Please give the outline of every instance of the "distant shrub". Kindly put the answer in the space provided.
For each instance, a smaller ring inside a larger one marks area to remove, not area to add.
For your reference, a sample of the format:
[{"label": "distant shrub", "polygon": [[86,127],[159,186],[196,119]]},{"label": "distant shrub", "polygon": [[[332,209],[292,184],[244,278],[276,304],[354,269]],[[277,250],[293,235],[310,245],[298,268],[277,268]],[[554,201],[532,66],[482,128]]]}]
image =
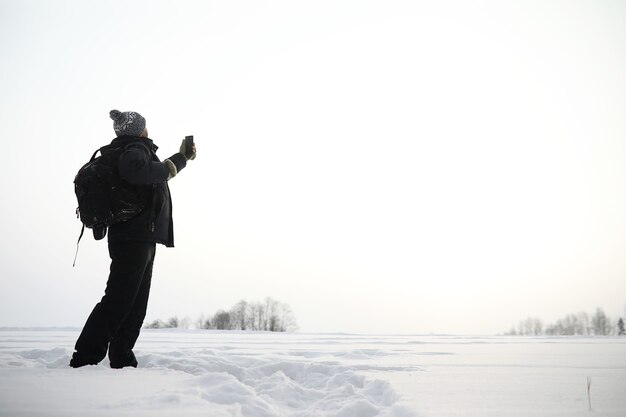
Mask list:
[{"label": "distant shrub", "polygon": [[[279,332],[288,332],[297,330],[296,319],[289,305],[268,297],[261,302],[249,302],[242,299],[229,310],[219,310],[208,318],[203,314],[195,321],[195,327],[201,329],[266,331]],[[158,319],[143,326],[147,328],[189,328],[189,319],[180,320],[175,316],[165,321]]]},{"label": "distant shrub", "polygon": [[[559,336],[590,335],[603,336],[619,334],[626,334],[623,330],[624,323],[621,317],[615,326],[611,324],[612,322],[601,308],[597,308],[595,313],[592,316],[585,312],[580,312],[576,314],[569,314],[553,323],[543,326],[540,320],[535,318],[531,318],[521,321],[508,332],[507,335],[540,335]],[[620,323],[621,321],[622,330],[620,330]]]}]

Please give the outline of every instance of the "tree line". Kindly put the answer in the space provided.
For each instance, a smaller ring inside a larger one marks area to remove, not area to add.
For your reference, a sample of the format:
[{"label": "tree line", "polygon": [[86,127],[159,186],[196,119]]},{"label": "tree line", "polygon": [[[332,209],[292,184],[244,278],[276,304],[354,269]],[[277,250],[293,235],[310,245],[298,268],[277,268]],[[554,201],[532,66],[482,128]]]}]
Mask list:
[{"label": "tree line", "polygon": [[179,319],[176,315],[164,321],[159,319],[145,325],[145,328],[189,328],[194,327],[198,329],[233,330],[270,331],[275,332],[286,332],[298,330],[295,317],[288,304],[267,297],[262,301],[249,302],[242,299],[228,310],[219,309],[212,315],[203,314],[193,322],[190,318]]},{"label": "tree line", "polygon": [[541,335],[558,336],[581,335],[608,336],[615,335],[626,336],[626,331],[623,319],[611,320],[601,308],[597,308],[594,314],[589,314],[585,312],[581,312],[574,314],[569,314],[553,323],[545,324],[539,319],[531,317],[521,321],[508,332],[507,335]]}]

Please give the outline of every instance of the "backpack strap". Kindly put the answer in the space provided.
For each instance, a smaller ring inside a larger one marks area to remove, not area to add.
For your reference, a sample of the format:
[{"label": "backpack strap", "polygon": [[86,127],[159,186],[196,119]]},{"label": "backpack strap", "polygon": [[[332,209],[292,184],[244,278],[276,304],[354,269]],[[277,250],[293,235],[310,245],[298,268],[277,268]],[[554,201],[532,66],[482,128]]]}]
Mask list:
[{"label": "backpack strap", "polygon": [[106,145],[96,150],[93,154],[90,160],[91,161],[93,161],[95,158],[97,153],[100,152],[100,156],[101,155],[106,151],[110,149],[114,149],[114,147],[110,144],[108,145]]},{"label": "backpack strap", "polygon": [[85,227],[84,223],[82,226],[82,227],[77,243],[77,247],[73,264],[73,267],[75,267],[75,265],[78,253],[80,240],[82,239],[84,233]]}]

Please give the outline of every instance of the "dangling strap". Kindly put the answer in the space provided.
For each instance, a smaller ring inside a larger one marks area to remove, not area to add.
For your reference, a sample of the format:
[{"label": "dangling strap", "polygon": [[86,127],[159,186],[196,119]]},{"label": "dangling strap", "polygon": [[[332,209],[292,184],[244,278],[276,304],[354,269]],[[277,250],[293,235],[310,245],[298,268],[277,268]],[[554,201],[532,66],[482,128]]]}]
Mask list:
[{"label": "dangling strap", "polygon": [[73,267],[75,267],[75,265],[79,248],[79,243],[83,236],[85,227],[83,223],[79,238],[78,239],[77,243],[77,247],[73,264]]}]

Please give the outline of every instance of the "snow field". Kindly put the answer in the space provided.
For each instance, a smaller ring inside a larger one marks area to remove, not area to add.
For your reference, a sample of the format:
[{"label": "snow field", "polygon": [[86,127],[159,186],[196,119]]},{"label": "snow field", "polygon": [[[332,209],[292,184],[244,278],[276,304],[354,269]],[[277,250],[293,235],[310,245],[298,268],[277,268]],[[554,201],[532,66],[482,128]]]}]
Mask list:
[{"label": "snow field", "polygon": [[[136,347],[139,369],[111,370],[106,361],[97,366],[84,367],[77,370],[67,368],[77,332],[17,332],[1,332],[0,359],[0,416],[33,415],[134,415],[184,415],[272,417],[277,416],[328,417],[377,416],[400,417],[416,416],[415,412],[401,403],[400,397],[386,380],[365,378],[358,370],[379,370],[376,365],[352,366],[323,358],[333,357],[332,353],[317,351],[281,348],[284,337],[269,334],[205,332],[144,331],[145,345]],[[355,349],[336,353],[340,357],[363,361],[384,353],[376,350],[365,351]],[[51,347],[56,340],[63,347]],[[43,344],[44,348],[31,348]]]},{"label": "snow field", "polygon": [[[52,330],[48,329],[0,329],[0,416],[116,416],[359,417],[585,417],[589,416],[624,417],[626,408],[626,337],[511,337],[407,335],[289,334],[177,330],[144,330],[135,349],[139,362],[139,369],[111,370],[106,360],[98,366],[71,369],[67,366],[79,329]],[[592,378],[592,411],[588,411],[586,377]]]}]

